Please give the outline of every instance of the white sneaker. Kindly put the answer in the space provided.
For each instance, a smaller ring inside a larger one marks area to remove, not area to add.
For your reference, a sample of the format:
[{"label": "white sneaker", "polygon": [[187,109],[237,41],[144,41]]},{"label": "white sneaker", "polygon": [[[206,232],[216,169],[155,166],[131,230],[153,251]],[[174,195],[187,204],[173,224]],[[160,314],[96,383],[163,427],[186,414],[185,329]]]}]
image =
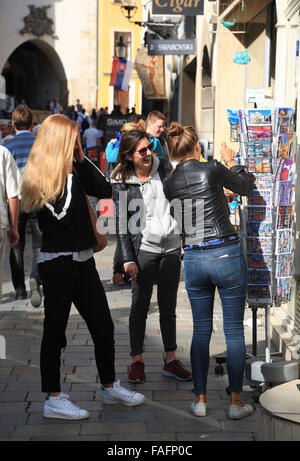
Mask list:
[{"label": "white sneaker", "polygon": [[31,290],[30,301],[33,307],[38,307],[41,305],[42,299],[41,289],[39,284],[36,279],[30,279],[29,281],[29,285]]},{"label": "white sneaker", "polygon": [[53,418],[74,420],[85,419],[89,417],[89,413],[85,410],[81,409],[70,401],[68,395],[62,393],[56,397],[52,397],[48,396],[44,404],[44,409],[43,416],[47,418]]},{"label": "white sneaker", "polygon": [[137,406],[142,404],[145,400],[145,396],[139,393],[132,391],[121,386],[119,380],[117,380],[112,388],[106,388],[102,385],[101,394],[103,403],[108,404],[112,404],[120,402],[128,406]]},{"label": "white sneaker", "polygon": [[246,417],[254,413],[254,408],[250,405],[245,403],[243,407],[241,407],[234,405],[230,405],[229,412],[229,419],[231,419],[238,420]]},{"label": "white sneaker", "polygon": [[191,410],[192,414],[198,417],[201,417],[206,416],[207,412],[207,405],[204,403],[200,402],[196,402],[194,401],[191,406]]}]

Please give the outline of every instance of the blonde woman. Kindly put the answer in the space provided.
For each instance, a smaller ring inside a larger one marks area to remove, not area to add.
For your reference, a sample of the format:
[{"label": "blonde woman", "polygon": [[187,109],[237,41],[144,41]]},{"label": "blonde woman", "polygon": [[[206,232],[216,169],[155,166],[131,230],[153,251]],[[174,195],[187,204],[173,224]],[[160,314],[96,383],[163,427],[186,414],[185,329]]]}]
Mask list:
[{"label": "blonde woman", "polygon": [[[111,187],[108,181],[96,166],[85,157],[80,143],[77,125],[66,116],[56,113],[47,118],[42,124],[30,154],[23,176],[22,193],[24,209],[28,212],[37,211],[39,226],[42,232],[42,246],[38,266],[40,275],[43,282],[45,315],[40,364],[41,369],[42,391],[48,393],[44,406],[44,416],[50,418],[73,419],[84,419],[89,417],[89,413],[73,404],[67,395],[61,392],[60,383],[60,361],[61,349],[66,347],[66,339],[65,332],[72,302],[86,322],[94,342],[96,363],[102,387],[102,403],[114,403],[120,401],[126,405],[133,406],[141,404],[145,399],[143,395],[132,392],[120,386],[120,382],[115,380],[114,355],[114,328],[105,293],[95,266],[92,248],[97,244],[91,223],[87,202],[86,194],[101,198],[111,198]],[[73,175],[73,163],[77,173]]]}]

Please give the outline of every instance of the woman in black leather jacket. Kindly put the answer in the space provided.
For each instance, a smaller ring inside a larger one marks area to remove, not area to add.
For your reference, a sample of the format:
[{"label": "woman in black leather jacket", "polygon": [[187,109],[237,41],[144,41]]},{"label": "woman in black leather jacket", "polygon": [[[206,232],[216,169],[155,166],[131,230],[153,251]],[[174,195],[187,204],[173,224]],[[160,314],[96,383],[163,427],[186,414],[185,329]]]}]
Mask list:
[{"label": "woman in black leather jacket", "polygon": [[206,400],[206,387],[209,362],[209,346],[212,330],[214,296],[216,286],[222,302],[224,331],[227,345],[227,366],[231,396],[229,415],[230,419],[241,419],[253,413],[253,408],[241,401],[240,394],[242,387],[245,359],[245,348],[243,322],[247,282],[247,266],[235,229],[230,222],[228,206],[224,193],[224,187],[240,195],[249,195],[251,191],[248,174],[243,166],[238,166],[234,159],[234,152],[223,145],[221,154],[226,166],[215,160],[204,163],[199,162],[200,142],[193,127],[184,127],[174,122],[169,129],[167,138],[170,151],[171,160],[180,162],[165,183],[164,189],[166,197],[171,202],[180,199],[182,211],[177,214],[179,223],[182,227],[185,282],[192,309],[194,328],[191,349],[191,359],[195,398],[191,408],[192,412],[195,416],[205,416],[207,411]]}]

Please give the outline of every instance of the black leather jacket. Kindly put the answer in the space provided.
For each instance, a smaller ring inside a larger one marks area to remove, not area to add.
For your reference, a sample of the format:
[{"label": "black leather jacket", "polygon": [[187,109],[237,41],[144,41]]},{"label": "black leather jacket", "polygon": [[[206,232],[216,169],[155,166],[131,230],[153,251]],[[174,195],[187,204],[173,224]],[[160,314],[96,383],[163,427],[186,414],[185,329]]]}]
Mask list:
[{"label": "black leather jacket", "polygon": [[[184,245],[196,244],[203,240],[207,240],[237,234],[229,219],[229,208],[224,194],[223,187],[224,187],[240,195],[250,195],[251,191],[251,185],[249,175],[244,166],[236,166],[229,169],[216,160],[205,162],[200,162],[194,159],[179,163],[169,178],[165,181],[164,190],[166,196],[170,202],[175,199],[180,199],[182,210],[182,233]],[[198,225],[203,228],[195,233],[190,232],[191,227],[187,230],[187,220],[191,220],[194,225],[198,216]]]},{"label": "black leather jacket", "polygon": [[[116,227],[118,247],[118,258],[121,263],[132,261],[137,262],[137,255],[141,244],[142,236],[140,232],[136,233],[131,233],[127,226],[131,219],[131,218],[142,213],[140,207],[135,208],[130,206],[130,202],[135,199],[142,199],[142,194],[139,185],[135,184],[112,183],[113,199],[115,204],[116,216]],[[171,166],[168,160],[164,158],[159,158],[159,166],[157,172],[162,182],[163,182],[171,170]],[[139,227],[140,223],[140,216],[136,221],[136,226]],[[120,191],[124,195],[120,195]]]}]

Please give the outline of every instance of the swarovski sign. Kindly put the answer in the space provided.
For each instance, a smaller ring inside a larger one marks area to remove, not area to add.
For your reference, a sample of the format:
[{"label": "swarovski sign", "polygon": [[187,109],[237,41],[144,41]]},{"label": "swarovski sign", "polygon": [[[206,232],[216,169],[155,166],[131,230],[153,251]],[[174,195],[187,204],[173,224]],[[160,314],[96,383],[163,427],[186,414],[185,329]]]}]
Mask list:
[{"label": "swarovski sign", "polygon": [[152,6],[153,4],[152,12],[153,14],[166,15],[181,15],[190,16],[203,15],[204,9],[204,0],[152,0]]},{"label": "swarovski sign", "polygon": [[149,40],[148,45],[148,55],[191,55],[196,54],[196,44],[195,40],[189,39],[185,39],[183,40]]}]

